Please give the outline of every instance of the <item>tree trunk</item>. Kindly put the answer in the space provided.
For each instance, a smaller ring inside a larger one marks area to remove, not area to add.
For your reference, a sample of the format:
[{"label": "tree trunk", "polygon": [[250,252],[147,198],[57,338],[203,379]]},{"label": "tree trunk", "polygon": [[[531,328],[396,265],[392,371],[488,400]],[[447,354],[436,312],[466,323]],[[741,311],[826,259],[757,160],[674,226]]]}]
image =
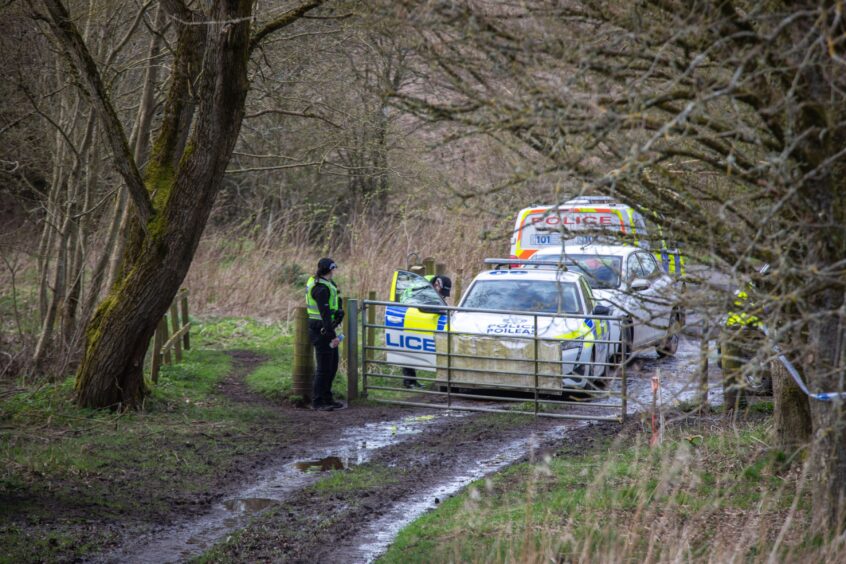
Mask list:
[{"label": "tree trunk", "polygon": [[[131,144],[135,161],[142,169],[149,154],[149,144],[152,120],[155,107],[155,92],[158,81],[159,60],[162,40],[161,31],[165,28],[167,18],[165,10],[159,5],[156,12],[155,29],[159,32],[152,35],[147,55],[147,64],[141,98],[131,138]],[[92,309],[105,279],[105,288],[112,288],[118,276],[125,248],[126,234],[128,227],[128,209],[126,205],[126,190],[122,186],[116,199],[114,214],[109,233],[108,242],[95,270],[95,276],[92,281],[92,288],[86,303],[86,320]]]},{"label": "tree trunk", "polygon": [[776,359],[769,363],[773,381],[774,413],[774,435],[776,448],[788,452],[792,452],[808,444],[811,438],[811,418],[809,402],[808,398],[795,383],[782,363]]},{"label": "tree trunk", "polygon": [[[206,223],[240,129],[248,85],[247,71],[251,1],[217,2],[206,26],[183,25],[177,54],[198,59],[198,53],[189,47],[199,47],[203,67],[192,68],[190,75],[181,77],[179,73],[186,61],[174,61],[175,75],[163,124],[144,180],[156,210],[144,236],[136,217],[132,217],[131,236],[121,270],[123,274],[97,309],[86,329],[86,349],[77,377],[77,395],[80,406],[91,407],[134,408],[140,406],[144,396],[143,361],[150,340],[161,317],[167,310],[186,274]],[[196,89],[198,100],[194,122],[186,116],[191,85]],[[181,149],[186,131],[192,131],[185,149]]]},{"label": "tree trunk", "polygon": [[[846,524],[846,420],[843,402],[812,400],[809,406],[814,428],[814,437],[811,455],[816,485],[813,490],[814,522],[816,530],[838,535]],[[822,292],[823,310],[811,323],[811,340],[814,353],[813,365],[812,392],[844,392],[844,375],[838,358],[841,322],[837,311],[843,306],[843,296],[830,290]]]}]

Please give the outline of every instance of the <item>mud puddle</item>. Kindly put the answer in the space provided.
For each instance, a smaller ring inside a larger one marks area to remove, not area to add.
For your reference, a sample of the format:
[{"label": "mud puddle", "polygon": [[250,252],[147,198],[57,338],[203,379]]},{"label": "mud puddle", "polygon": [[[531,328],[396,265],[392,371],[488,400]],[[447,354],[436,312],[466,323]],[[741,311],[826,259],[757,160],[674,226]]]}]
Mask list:
[{"label": "mud puddle", "polygon": [[339,547],[334,554],[343,554],[346,562],[372,562],[385,552],[400,530],[426,512],[434,508],[441,502],[457,493],[471,483],[496,472],[526,457],[533,458],[533,454],[543,447],[560,441],[566,434],[578,429],[590,426],[594,422],[586,421],[568,421],[548,430],[532,433],[528,438],[519,438],[497,447],[495,453],[479,460],[467,459],[455,467],[455,474],[443,481],[424,489],[393,505],[389,511],[370,523],[350,542]]},{"label": "mud puddle", "polygon": [[[699,375],[700,349],[699,340],[682,336],[677,351],[673,357],[659,358],[655,352],[641,354],[634,358],[627,367],[627,414],[631,415],[652,409],[653,394],[651,380],[652,376],[660,376],[660,404],[665,407],[680,402],[694,400],[699,394]],[[710,346],[708,358],[708,400],[711,405],[722,405],[721,375],[717,366],[717,357],[715,348]],[[597,396],[596,401],[619,405],[621,401],[620,395]],[[622,388],[620,382],[615,382],[610,390],[618,394]]]},{"label": "mud puddle", "polygon": [[200,554],[230,533],[245,526],[253,516],[278,505],[293,493],[318,480],[323,472],[345,468],[364,463],[379,449],[400,443],[449,418],[462,417],[463,413],[445,412],[440,414],[411,417],[390,421],[376,422],[340,430],[338,439],[310,452],[305,452],[294,460],[288,459],[262,472],[258,478],[235,494],[213,505],[208,513],[190,521],[146,535],[117,551],[101,556],[95,562],[127,562],[158,563],[183,561]]}]

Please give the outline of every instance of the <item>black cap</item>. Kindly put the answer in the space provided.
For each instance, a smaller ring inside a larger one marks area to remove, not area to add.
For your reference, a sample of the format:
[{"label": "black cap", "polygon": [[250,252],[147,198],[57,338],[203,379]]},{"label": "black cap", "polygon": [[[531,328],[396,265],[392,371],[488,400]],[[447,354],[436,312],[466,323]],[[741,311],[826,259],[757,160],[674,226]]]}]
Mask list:
[{"label": "black cap", "polygon": [[336,269],[337,267],[336,263],[330,258],[321,258],[318,262],[317,269],[318,275],[323,275],[328,274],[332,270]]},{"label": "black cap", "polygon": [[452,286],[452,282],[450,278],[442,275],[437,275],[436,279],[440,280],[442,288],[439,293],[444,297],[449,297]]}]

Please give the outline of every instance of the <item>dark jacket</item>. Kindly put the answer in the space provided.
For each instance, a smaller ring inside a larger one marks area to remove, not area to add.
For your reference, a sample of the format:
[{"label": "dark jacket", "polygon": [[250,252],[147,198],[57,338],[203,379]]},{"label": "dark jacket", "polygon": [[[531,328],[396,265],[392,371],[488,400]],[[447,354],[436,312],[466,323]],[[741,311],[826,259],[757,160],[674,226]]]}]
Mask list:
[{"label": "dark jacket", "polygon": [[[340,324],[344,314],[343,312],[342,297],[338,296],[338,310],[333,318],[329,305],[330,293],[329,289],[323,284],[317,283],[312,289],[311,294],[317,305],[322,321],[312,320],[312,323],[322,323],[322,332],[329,340],[336,338],[335,327]],[[323,278],[329,283],[335,285],[333,281]]]}]

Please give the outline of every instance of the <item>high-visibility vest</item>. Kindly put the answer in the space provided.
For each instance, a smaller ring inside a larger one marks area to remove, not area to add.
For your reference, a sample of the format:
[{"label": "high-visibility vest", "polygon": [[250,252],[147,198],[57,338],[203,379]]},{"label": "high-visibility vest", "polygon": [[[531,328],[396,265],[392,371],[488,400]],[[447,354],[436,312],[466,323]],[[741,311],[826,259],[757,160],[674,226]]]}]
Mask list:
[{"label": "high-visibility vest", "polygon": [[306,298],[307,310],[309,319],[321,320],[321,317],[317,303],[312,296],[312,291],[316,284],[322,284],[328,288],[330,293],[329,308],[334,320],[335,315],[339,308],[338,289],[336,285],[330,281],[320,278],[316,279],[312,276],[308,280],[306,288]]},{"label": "high-visibility vest", "polygon": [[[739,312],[729,311],[726,321],[726,326],[738,326],[759,327],[761,323],[760,319],[756,316],[741,311]],[[744,291],[737,292],[734,305],[740,308],[746,307],[748,298],[748,294]]]}]

